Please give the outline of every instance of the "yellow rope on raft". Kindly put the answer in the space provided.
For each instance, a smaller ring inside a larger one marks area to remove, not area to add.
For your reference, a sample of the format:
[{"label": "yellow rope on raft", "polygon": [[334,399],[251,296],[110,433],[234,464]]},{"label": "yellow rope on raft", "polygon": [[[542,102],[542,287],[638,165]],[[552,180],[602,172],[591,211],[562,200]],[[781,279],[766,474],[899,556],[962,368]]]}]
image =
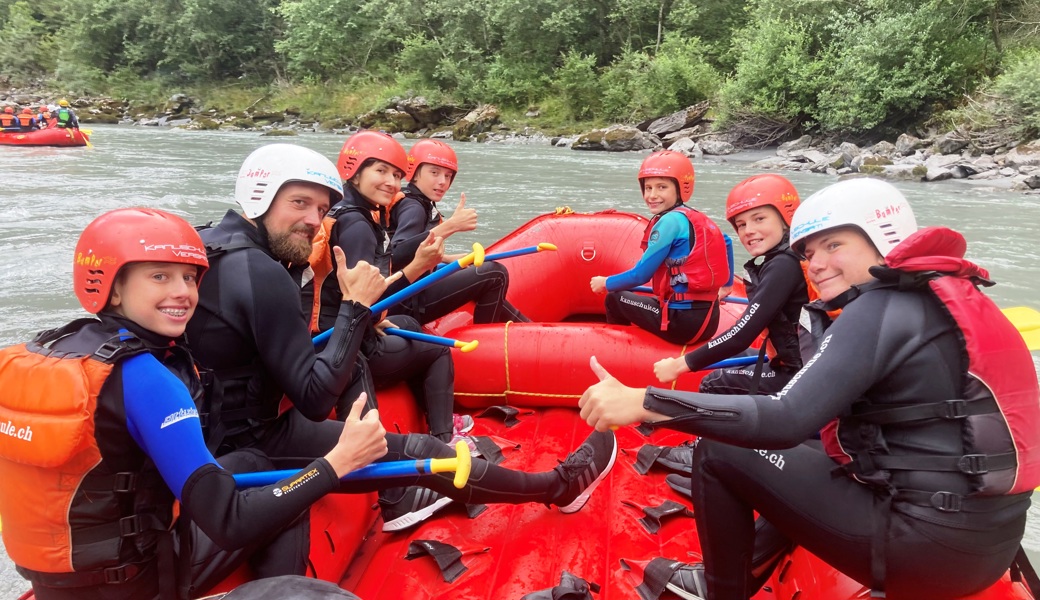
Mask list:
[{"label": "yellow rope on raft", "polygon": [[562,207],[556,207],[555,211],[555,215],[559,216],[560,215],[567,215],[576,213],[568,206],[564,206]]},{"label": "yellow rope on raft", "polygon": [[467,393],[455,391],[455,395],[460,396],[489,397],[497,397],[508,398],[509,395],[528,396],[533,396],[551,398],[556,398],[579,399],[582,395],[568,394],[553,394],[545,393],[516,391],[511,388],[511,377],[509,368],[508,343],[508,333],[509,327],[512,321],[507,321],[504,326],[503,331],[503,338],[504,358],[506,382],[506,390],[502,393]]}]

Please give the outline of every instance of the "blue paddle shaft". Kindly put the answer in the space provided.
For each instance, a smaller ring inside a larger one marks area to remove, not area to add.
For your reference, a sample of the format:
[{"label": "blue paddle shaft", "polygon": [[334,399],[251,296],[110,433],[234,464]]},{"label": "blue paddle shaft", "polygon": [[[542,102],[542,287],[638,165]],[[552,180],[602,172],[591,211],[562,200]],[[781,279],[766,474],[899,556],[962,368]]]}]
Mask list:
[{"label": "blue paddle shaft", "polygon": [[[485,261],[492,260],[497,260],[519,256],[540,252],[539,246],[532,246],[523,248],[500,252],[486,255],[484,259]],[[441,264],[436,267],[435,271],[439,271],[451,264],[447,264]]]},{"label": "blue paddle shaft", "polygon": [[[371,307],[371,313],[378,315],[388,308],[417,294],[434,283],[462,269],[459,261],[454,261],[446,266],[422,278],[401,290],[378,302]],[[313,344],[317,345],[326,341],[331,337],[333,329],[331,328],[315,336],[312,340]]]},{"label": "blue paddle shaft", "polygon": [[451,347],[455,347],[457,342],[455,339],[396,328],[389,327],[383,330],[387,335],[393,335],[407,339],[425,342]]},{"label": "blue paddle shaft", "polygon": [[740,356],[722,360],[714,364],[707,366],[702,370],[712,370],[722,368],[727,368],[731,367],[752,365],[756,363],[758,359],[757,355],[755,356]]},{"label": "blue paddle shaft", "polygon": [[[342,481],[387,478],[429,473],[430,459],[418,460],[395,461],[371,464],[351,472],[341,478]],[[275,470],[269,471],[237,474],[233,475],[238,488],[258,487],[272,484],[303,472],[298,470]]]}]

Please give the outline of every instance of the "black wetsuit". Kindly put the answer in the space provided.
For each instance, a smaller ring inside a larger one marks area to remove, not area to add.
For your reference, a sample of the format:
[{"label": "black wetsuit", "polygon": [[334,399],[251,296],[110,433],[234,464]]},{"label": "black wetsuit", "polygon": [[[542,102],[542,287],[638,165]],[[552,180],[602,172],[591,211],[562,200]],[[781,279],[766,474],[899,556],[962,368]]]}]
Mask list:
[{"label": "black wetsuit", "polygon": [[[269,254],[258,229],[231,210],[217,226],[200,232],[207,246],[232,245],[247,240],[255,246],[214,255],[200,287],[200,304],[188,327],[188,339],[196,360],[204,367],[218,373],[252,372],[247,384],[226,389],[225,405],[267,408],[269,402],[275,409],[284,392],[293,402],[294,408],[273,419],[268,412],[245,421],[226,422],[228,434],[224,441],[225,449],[255,447],[274,459],[281,469],[297,466],[328,453],[337,443],[344,423],[325,419],[351,382],[357,350],[371,317],[369,308],[354,302],[342,302],[331,339],[323,350],[316,352],[310,340],[308,321],[301,308],[299,284],[289,271]],[[419,484],[466,503],[499,503],[550,502],[561,490],[557,472],[525,473],[496,466],[475,457],[469,484],[461,490],[454,488],[451,475],[421,475],[341,483],[340,492],[364,492]],[[455,450],[429,435],[387,433],[388,454],[380,461],[455,457]]]},{"label": "black wetsuit", "polygon": [[[711,599],[746,600],[754,593],[756,584],[749,575],[754,535],[754,510],[792,540],[865,585],[873,585],[872,544],[876,537],[875,524],[886,521],[875,489],[846,476],[835,476],[836,463],[814,441],[802,442],[837,417],[847,416],[853,403],[863,398],[877,404],[934,402],[963,397],[967,357],[957,327],[934,298],[927,293],[874,289],[855,298],[826,332],[819,351],[779,394],[719,396],[648,388],[644,401],[645,408],[674,418],[661,425],[703,436],[693,456],[693,498]],[[998,497],[997,505],[970,511],[948,512],[895,499],[883,547],[886,591],[908,598],[946,598],[969,594],[994,583],[1010,565],[1023,534],[1030,493]],[[962,433],[959,420],[938,419],[888,432],[888,450],[896,454],[913,454],[960,446]],[[892,485],[899,489],[971,491],[971,479],[960,472],[892,471]]]},{"label": "black wetsuit", "polygon": [[[508,272],[504,266],[494,261],[490,261],[478,267],[470,267],[457,272],[434,284],[393,311],[411,316],[425,324],[447,314],[470,301],[474,301],[474,324],[511,321],[524,322],[530,321],[505,299],[508,286]],[[441,216],[434,203],[423,195],[415,186],[409,185],[405,190],[406,196],[392,207],[390,218],[390,244],[395,268],[400,269],[412,261],[418,248],[428,236],[428,232],[441,222]]]},{"label": "black wetsuit", "polygon": [[[757,355],[759,351],[748,351],[749,347],[762,332],[768,329],[768,338],[777,353],[768,363],[758,367],[760,371],[757,390],[766,394],[778,392],[802,366],[798,342],[797,325],[802,306],[809,301],[805,279],[799,259],[788,249],[786,236],[782,243],[765,254],[760,265],[755,258],[746,263],[748,306],[743,316],[731,328],[685,356],[686,364],[693,372],[722,360],[743,354]],[[703,378],[700,388],[701,392],[719,394],[747,394],[752,388],[756,366],[715,369]]]},{"label": "black wetsuit", "polygon": [[[368,387],[381,388],[405,380],[424,409],[431,434],[443,441],[450,441],[453,432],[454,380],[454,368],[450,348],[389,335],[377,335],[373,327],[368,327],[362,349],[366,378],[364,385],[367,391],[372,392]],[[384,276],[389,276],[392,268],[389,254],[385,252],[388,236],[382,224],[375,221],[367,203],[348,184],[346,198],[329,213],[336,218],[330,236],[330,244],[339,247],[344,251],[349,269],[363,260],[379,267]],[[324,330],[334,325],[332,309],[341,300],[335,265],[322,286],[322,305],[318,328]],[[388,319],[401,328],[419,332],[422,328],[417,321],[406,315],[394,315]],[[394,286],[395,291],[408,283],[403,276]],[[305,295],[303,300],[306,307],[312,304]]]}]

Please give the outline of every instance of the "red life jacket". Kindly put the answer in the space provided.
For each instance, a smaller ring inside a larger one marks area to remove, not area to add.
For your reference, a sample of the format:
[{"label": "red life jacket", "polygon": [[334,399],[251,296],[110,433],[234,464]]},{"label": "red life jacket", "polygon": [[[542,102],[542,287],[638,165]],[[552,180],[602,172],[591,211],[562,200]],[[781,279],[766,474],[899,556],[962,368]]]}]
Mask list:
[{"label": "red life jacket", "polygon": [[[976,285],[989,284],[987,271],[963,258],[966,248],[964,237],[948,228],[930,227],[916,232],[891,251],[885,260],[894,275],[905,280],[918,276],[918,285],[930,290],[956,323],[965,344],[968,360],[964,398],[871,412],[854,417],[860,422],[884,423],[887,429],[905,423],[910,427],[922,419],[952,418],[961,419],[964,444],[963,456],[889,456],[868,452],[875,460],[877,470],[888,467],[927,471],[960,471],[978,478],[973,496],[996,496],[1030,492],[1040,484],[1040,389],[1031,356],[1020,334],[1000,310]],[[849,447],[851,438],[840,437],[843,418],[823,429],[822,437],[829,454],[840,463],[862,469],[864,465],[850,457],[863,455],[865,449]]]},{"label": "red life jacket", "polygon": [[34,121],[34,114],[22,113],[18,115],[18,120],[21,127],[26,128],[30,127]]},{"label": "red life jacket", "polygon": [[[668,302],[703,301],[716,301],[721,288],[730,279],[730,273],[724,238],[716,224],[704,214],[680,204],[673,209],[686,217],[691,229],[691,239],[695,242],[688,256],[678,260],[668,258],[659,266],[652,279],[652,288],[662,307],[662,315],[666,315]],[[640,249],[647,250],[651,231],[662,215],[666,212],[651,219],[644,232]],[[676,293],[673,286],[683,282],[687,283],[687,292]]]}]

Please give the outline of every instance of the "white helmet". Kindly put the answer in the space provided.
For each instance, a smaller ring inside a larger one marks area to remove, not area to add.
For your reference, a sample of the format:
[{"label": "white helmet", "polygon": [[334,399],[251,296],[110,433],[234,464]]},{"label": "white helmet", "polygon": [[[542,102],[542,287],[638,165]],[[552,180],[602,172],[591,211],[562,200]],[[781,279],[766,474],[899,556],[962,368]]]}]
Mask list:
[{"label": "white helmet", "polygon": [[891,184],[877,179],[857,178],[833,184],[817,192],[802,202],[796,211],[791,223],[791,248],[803,253],[806,238],[820,232],[844,226],[854,226],[863,231],[871,241],[882,257],[886,257],[893,248],[917,230],[916,219],[908,202],[901,192]]},{"label": "white helmet", "polygon": [[257,149],[248,156],[241,166],[235,188],[235,200],[242,208],[246,217],[252,219],[263,215],[269,208],[280,188],[286,183],[296,181],[314,183],[328,188],[332,193],[330,200],[333,205],[343,198],[342,183],[334,163],[316,151],[292,144],[270,144]]}]

